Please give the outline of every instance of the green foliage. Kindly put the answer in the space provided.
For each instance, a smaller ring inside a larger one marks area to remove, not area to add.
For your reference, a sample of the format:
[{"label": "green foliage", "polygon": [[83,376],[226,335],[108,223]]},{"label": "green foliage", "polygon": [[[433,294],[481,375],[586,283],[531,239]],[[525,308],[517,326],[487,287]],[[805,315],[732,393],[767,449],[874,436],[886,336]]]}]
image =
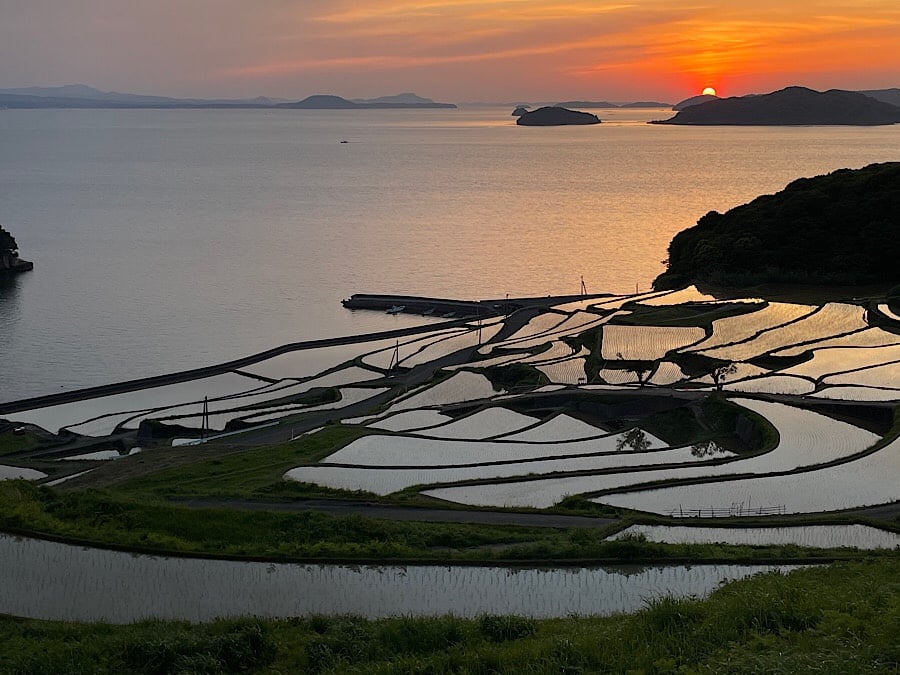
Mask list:
[{"label": "green foliage", "polygon": [[11,431],[0,432],[0,455],[2,455],[29,450],[38,445],[40,440],[38,436],[29,432],[18,434]]},{"label": "green foliage", "polygon": [[17,252],[18,246],[16,241],[12,234],[0,226],[0,254]]},{"label": "green foliage", "polygon": [[900,267],[896,263],[900,253],[900,239],[897,235],[897,215],[900,211],[900,162],[871,165],[859,170],[844,169],[827,175],[794,181],[778,194],[763,196],[723,214],[711,212],[701,217],[696,226],[676,234],[669,246],[668,269],[653,282],[656,289],[676,288],[690,283],[703,282],[734,286],[745,286],[768,282],[840,284],[895,283],[900,279]]},{"label": "green foliage", "polygon": [[479,632],[488,640],[494,642],[502,642],[520,639],[536,633],[536,622],[527,618],[511,616],[483,615],[479,620]]},{"label": "green foliage", "polygon": [[534,367],[523,363],[515,363],[507,365],[490,367],[486,371],[486,375],[494,386],[510,390],[523,387],[541,386],[549,382],[546,376]]},{"label": "green foliage", "polygon": [[626,432],[622,437],[617,440],[616,445],[617,451],[621,451],[626,449],[637,452],[644,452],[649,449],[650,443],[646,433],[638,427],[634,427]]}]

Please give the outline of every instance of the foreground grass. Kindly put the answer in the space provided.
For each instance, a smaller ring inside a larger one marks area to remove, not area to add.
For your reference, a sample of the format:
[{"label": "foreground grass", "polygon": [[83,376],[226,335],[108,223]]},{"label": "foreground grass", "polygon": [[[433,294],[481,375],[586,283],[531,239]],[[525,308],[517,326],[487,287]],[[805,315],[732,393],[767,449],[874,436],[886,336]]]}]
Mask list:
[{"label": "foreground grass", "polygon": [[48,622],[0,617],[0,671],[12,673],[334,673],[629,673],[633,674],[682,673],[895,673],[900,665],[900,559],[852,563],[796,571],[788,575],[767,574],[729,584],[704,601],[659,598],[635,614],[615,617],[538,620],[489,616],[469,620],[453,618],[398,618],[374,621],[351,617],[262,620],[228,620],[198,626],[180,622],[144,622],[126,626]]},{"label": "foreground grass", "polygon": [[0,481],[0,530],[55,537],[137,551],[288,560],[329,559],[370,561],[387,560],[428,561],[524,561],[604,560],[629,561],[701,560],[767,560],[890,556],[890,552],[803,549],[796,546],[729,546],[714,544],[658,544],[635,538],[608,541],[604,538],[617,524],[605,529],[570,528],[566,529],[381,520],[353,515],[342,516],[316,512],[291,512],[231,509],[189,508],[152,498],[131,496],[109,491],[61,492],[22,481]]}]

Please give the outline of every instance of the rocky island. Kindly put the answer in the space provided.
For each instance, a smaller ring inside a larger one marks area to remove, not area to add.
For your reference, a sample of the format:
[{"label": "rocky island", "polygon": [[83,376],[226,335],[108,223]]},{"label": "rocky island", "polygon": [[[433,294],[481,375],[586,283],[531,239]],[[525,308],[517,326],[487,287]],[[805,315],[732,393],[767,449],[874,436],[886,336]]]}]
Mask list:
[{"label": "rocky island", "polygon": [[27,271],[32,270],[34,266],[32,262],[20,259],[18,256],[18,247],[15,238],[0,225],[0,278]]},{"label": "rocky island", "polygon": [[781,126],[804,125],[851,125],[866,126],[894,124],[900,122],[900,107],[873,98],[858,92],[835,90],[820,92],[803,87],[789,87],[766,95],[753,95],[712,100],[683,108],[671,119],[651,123],[658,124],[687,125],[742,125]]},{"label": "rocky island", "polygon": [[778,194],[762,196],[722,214],[711,210],[695,226],[677,234],[670,243],[667,270],[654,281],[655,289],[671,289],[694,283],[708,283],[732,287],[744,287],[765,283],[867,284],[900,282],[900,239],[897,234],[900,205],[900,161],[870,165],[859,170],[843,169],[827,175],[796,180]]},{"label": "rocky island", "polygon": [[600,124],[601,120],[594,114],[571,110],[566,108],[547,106],[525,113],[518,117],[516,125],[529,126],[553,126],[576,125],[589,125]]}]

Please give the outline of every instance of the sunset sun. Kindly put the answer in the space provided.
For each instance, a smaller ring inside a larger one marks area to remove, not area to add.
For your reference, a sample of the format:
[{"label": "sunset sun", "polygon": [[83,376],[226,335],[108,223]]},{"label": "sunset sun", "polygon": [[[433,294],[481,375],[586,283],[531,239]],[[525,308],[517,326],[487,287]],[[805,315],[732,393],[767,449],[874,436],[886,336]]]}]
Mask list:
[{"label": "sunset sun", "polygon": [[716,96],[716,90],[712,87],[707,87],[702,90],[702,95],[705,95]]}]

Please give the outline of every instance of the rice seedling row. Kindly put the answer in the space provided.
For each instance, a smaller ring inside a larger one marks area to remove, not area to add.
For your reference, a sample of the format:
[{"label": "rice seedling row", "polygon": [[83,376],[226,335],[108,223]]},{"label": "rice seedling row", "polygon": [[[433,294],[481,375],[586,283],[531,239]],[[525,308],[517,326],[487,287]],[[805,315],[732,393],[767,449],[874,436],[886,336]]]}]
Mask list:
[{"label": "rice seedling row", "polygon": [[862,349],[866,348],[887,346],[900,344],[900,335],[895,334],[875,327],[864,329],[844,336],[824,339],[798,347],[792,347],[774,352],[773,356],[784,357],[797,356],[807,351],[835,347],[853,347]]},{"label": "rice seedling row", "polygon": [[690,351],[703,351],[748,340],[763,332],[802,318],[811,314],[816,309],[811,306],[773,302],[750,313],[720,319],[712,322],[712,333],[708,338],[693,347]]},{"label": "rice seedling row", "polygon": [[607,360],[632,360],[655,361],[664,357],[668,352],[681,349],[702,340],[705,336],[704,330],[697,327],[624,326],[608,325],[602,328],[601,357]]},{"label": "rice seedling row", "polygon": [[829,303],[798,321],[765,331],[750,340],[712,349],[700,349],[700,353],[710,357],[730,361],[746,361],[760,355],[786,348],[858,331],[867,327],[864,317],[865,311],[863,307],[838,303]]}]

